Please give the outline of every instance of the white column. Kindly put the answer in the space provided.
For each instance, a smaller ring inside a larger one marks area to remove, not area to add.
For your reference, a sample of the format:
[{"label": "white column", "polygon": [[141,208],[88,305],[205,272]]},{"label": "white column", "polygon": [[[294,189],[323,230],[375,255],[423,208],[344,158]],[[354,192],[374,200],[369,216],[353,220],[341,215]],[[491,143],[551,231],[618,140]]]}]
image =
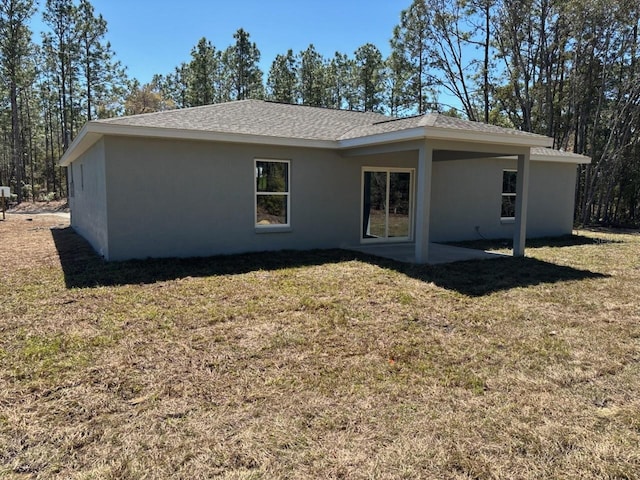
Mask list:
[{"label": "white column", "polygon": [[419,264],[428,263],[429,244],[430,214],[432,175],[433,149],[425,143],[419,149],[418,165],[416,183],[416,214],[415,237],[415,261]]},{"label": "white column", "polygon": [[513,256],[524,256],[525,252],[526,232],[528,200],[530,160],[530,150],[526,154],[518,155],[516,195],[515,218],[515,226],[513,242]]}]

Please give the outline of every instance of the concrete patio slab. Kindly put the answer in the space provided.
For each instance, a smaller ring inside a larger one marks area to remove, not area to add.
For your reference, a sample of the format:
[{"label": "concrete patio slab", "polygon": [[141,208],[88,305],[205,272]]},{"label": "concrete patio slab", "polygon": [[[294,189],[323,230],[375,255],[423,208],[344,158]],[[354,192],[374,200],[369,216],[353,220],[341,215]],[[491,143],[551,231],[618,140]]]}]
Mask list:
[{"label": "concrete patio slab", "polygon": [[[499,253],[446,245],[435,243],[430,243],[428,263],[432,265],[451,263],[461,261],[484,259],[492,259],[510,257],[510,255]],[[383,258],[387,258],[406,263],[415,263],[415,244],[411,243],[399,243],[397,244],[386,244],[364,245],[347,248],[351,250]]]}]

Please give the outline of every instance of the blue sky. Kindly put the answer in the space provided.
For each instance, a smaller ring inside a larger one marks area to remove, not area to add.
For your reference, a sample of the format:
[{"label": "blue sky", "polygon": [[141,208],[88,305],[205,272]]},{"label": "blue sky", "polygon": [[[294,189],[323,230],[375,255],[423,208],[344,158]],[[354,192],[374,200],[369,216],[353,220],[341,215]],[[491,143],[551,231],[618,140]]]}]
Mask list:
[{"label": "blue sky", "polygon": [[271,63],[277,54],[284,53],[290,48],[296,53],[307,48],[311,42],[324,57],[332,57],[336,50],[351,55],[360,46],[368,42],[377,46],[385,57],[389,52],[389,42],[394,26],[399,23],[400,12],[411,4],[411,0],[324,0],[320,1],[298,0],[210,0],[92,0],[95,10],[106,19],[109,30],[107,37],[118,58],[128,69],[128,74],[146,84],[155,73],[168,74],[182,62],[189,60],[192,47],[204,36],[221,50],[233,43],[233,34],[240,28],[245,28],[261,52],[261,66],[266,76]]}]

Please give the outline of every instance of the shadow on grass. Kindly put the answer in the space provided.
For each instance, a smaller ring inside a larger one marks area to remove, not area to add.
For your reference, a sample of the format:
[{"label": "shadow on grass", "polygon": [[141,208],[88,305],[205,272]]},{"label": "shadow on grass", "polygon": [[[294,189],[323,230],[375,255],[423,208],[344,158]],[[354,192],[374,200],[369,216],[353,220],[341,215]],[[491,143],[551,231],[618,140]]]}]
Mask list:
[{"label": "shadow on grass", "polygon": [[63,270],[67,288],[89,288],[103,286],[146,284],[188,277],[202,277],[239,274],[260,270],[275,270],[305,266],[323,265],[358,260],[399,272],[411,277],[471,296],[482,296],[493,292],[532,285],[599,278],[606,278],[606,275],[553,264],[530,258],[516,258],[508,257],[489,260],[478,260],[431,266],[407,264],[356,252],[337,249],[327,250],[265,252],[185,259],[175,258],[107,262],[100,258],[86,241],[69,227],[51,229]]},{"label": "shadow on grass", "polygon": [[[527,239],[526,244],[527,248],[562,247],[603,244],[610,243],[623,243],[618,240],[596,238],[573,234],[559,237],[545,237],[541,238]],[[511,249],[513,246],[513,239],[484,239],[459,242],[450,242],[449,245],[482,250],[497,250],[507,248]]]}]

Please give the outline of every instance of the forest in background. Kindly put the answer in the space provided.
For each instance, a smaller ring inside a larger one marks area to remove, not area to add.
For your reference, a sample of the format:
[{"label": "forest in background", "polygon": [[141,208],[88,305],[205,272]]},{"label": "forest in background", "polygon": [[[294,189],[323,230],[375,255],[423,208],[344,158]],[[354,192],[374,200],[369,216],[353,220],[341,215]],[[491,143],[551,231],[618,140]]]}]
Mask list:
[{"label": "forest in background", "polygon": [[339,52],[327,59],[312,44],[301,52],[288,51],[275,56],[267,73],[260,70],[260,50],[247,31],[239,28],[228,46],[218,47],[203,37],[172,72],[160,72],[146,85],[129,76],[110,46],[106,21],[87,0],[46,0],[41,8],[45,32],[30,31],[33,15],[40,15],[36,0],[0,0],[0,185],[10,185],[18,202],[66,197],[65,171],[56,164],[84,123],[89,120],[254,98],[322,107],[382,112],[394,116],[416,115],[432,111],[546,135],[554,139],[554,147],[592,157],[592,164],[579,167],[576,197],[576,221],[581,224],[640,227],[640,70],[638,49],[640,18],[640,4],[634,0],[415,0],[399,13],[397,26],[389,33],[391,52],[385,59],[377,46],[367,42],[354,52]]}]

